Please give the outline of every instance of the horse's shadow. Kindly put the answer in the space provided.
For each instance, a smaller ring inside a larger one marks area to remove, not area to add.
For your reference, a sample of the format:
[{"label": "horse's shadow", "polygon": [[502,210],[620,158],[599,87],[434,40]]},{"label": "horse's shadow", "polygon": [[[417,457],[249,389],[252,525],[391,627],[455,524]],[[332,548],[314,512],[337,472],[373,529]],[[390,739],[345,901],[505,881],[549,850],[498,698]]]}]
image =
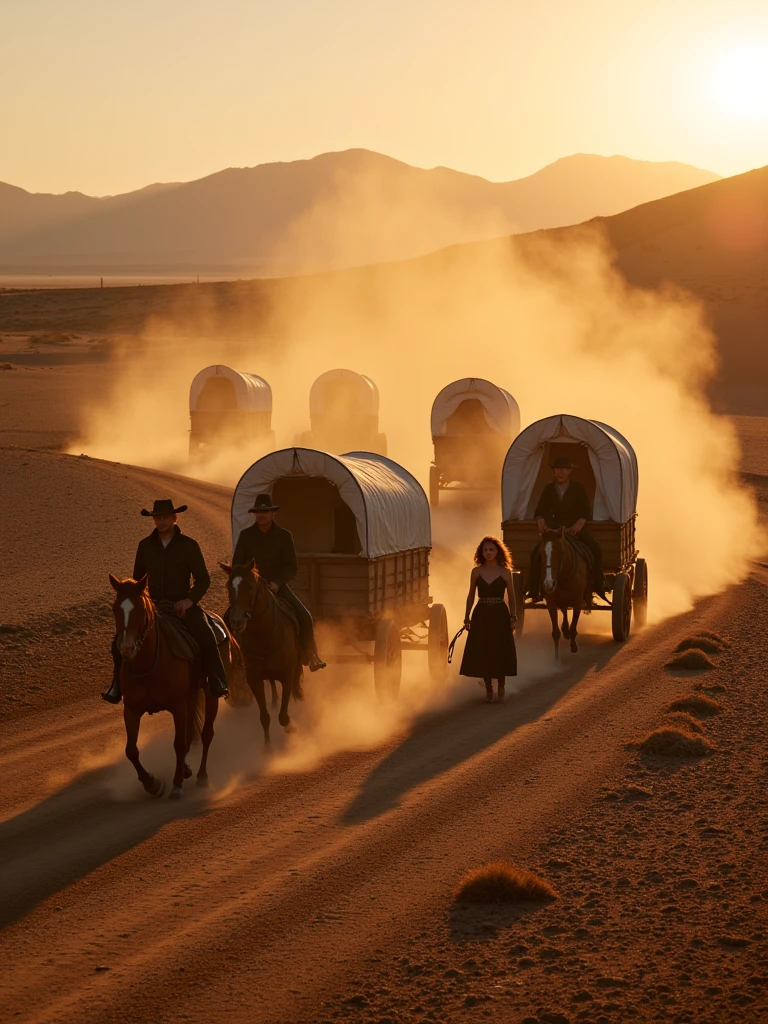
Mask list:
[{"label": "horse's shadow", "polygon": [[209,805],[206,794],[192,789],[179,801],[150,798],[137,786],[136,798],[116,799],[111,790],[115,775],[115,765],[84,772],[42,801],[0,824],[0,927],[4,927],[26,915],[39,904],[131,849],[140,845],[169,823],[180,818],[193,818],[207,813]]},{"label": "horse's shadow", "polygon": [[[542,717],[575,685],[591,670],[603,668],[621,649],[606,637],[592,637],[584,640],[578,659],[532,687],[507,697],[507,705],[489,707],[480,704],[481,697],[436,715],[432,712],[418,719],[406,739],[374,768],[342,816],[342,822],[349,824],[360,823],[376,817],[396,807],[409,791],[468,760],[516,730]],[[552,645],[540,644],[549,654]],[[536,644],[536,637],[525,644]]]}]

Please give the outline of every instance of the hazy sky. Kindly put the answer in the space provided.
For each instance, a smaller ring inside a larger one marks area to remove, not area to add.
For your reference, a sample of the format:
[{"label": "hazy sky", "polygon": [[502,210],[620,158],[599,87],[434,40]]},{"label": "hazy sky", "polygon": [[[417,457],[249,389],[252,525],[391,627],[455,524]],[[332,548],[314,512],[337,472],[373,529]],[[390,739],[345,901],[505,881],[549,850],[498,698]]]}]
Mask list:
[{"label": "hazy sky", "polygon": [[26,0],[0,3],[0,179],[34,191],[116,193],[157,181],[189,180],[223,168],[313,156],[324,151],[364,146],[421,166],[445,165],[497,180],[517,178],[571,152],[620,153],[641,159],[685,161],[726,175],[768,164],[768,0],[376,0]]}]

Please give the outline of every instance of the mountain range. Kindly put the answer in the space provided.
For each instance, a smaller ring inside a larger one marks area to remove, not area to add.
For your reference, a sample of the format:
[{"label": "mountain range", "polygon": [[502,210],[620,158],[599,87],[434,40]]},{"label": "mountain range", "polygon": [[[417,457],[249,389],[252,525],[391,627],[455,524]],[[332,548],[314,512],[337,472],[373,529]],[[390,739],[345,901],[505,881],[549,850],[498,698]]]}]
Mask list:
[{"label": "mountain range", "polygon": [[415,257],[451,244],[578,223],[596,216],[605,216],[716,180],[717,174],[680,163],[660,163],[582,154],[565,157],[525,178],[499,183],[442,167],[424,170],[367,150],[355,149],[297,161],[228,169],[188,183],[157,183],[122,195],[98,198],[73,191],[62,195],[36,194],[0,182],[0,271],[93,272],[166,273],[173,270],[271,276]]}]

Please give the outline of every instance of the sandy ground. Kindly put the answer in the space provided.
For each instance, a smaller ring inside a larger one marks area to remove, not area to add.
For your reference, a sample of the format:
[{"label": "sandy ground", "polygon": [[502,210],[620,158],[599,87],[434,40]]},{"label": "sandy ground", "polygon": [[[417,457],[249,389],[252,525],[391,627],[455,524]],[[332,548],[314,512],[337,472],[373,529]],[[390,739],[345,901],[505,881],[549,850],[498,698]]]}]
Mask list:
[{"label": "sandy ground", "polygon": [[[518,643],[522,670],[506,706],[485,706],[474,683],[453,678],[443,692],[431,691],[417,656],[410,655],[398,709],[380,709],[369,676],[332,670],[307,681],[307,701],[295,708],[296,736],[277,735],[276,754],[265,761],[255,709],[222,708],[212,749],[210,791],[186,790],[182,803],[146,799],[122,753],[121,713],[98,700],[109,670],[110,598],[105,572],[127,573],[144,525],[136,511],[161,492],[190,502],[184,527],[201,541],[211,567],[228,552],[228,492],[214,485],[59,453],[63,438],[76,435],[78,387],[98,387],[109,368],[98,367],[14,370],[0,375],[1,442],[3,599],[1,616],[0,759],[5,782],[0,799],[0,1020],[89,1024],[175,1021],[290,1024],[338,1021],[475,1021],[618,1024],[631,1020],[711,1022],[768,1020],[768,888],[764,663],[768,632],[768,566],[758,563],[745,581],[617,647],[593,622],[577,657],[555,670],[541,622]],[[465,870],[502,856],[552,881],[560,898],[539,908],[469,910],[453,902],[454,889]],[[703,722],[713,756],[687,761],[643,757],[626,744],[659,725],[673,697],[715,684],[722,713]],[[712,628],[733,641],[709,673],[674,673],[664,667],[676,643],[700,628]],[[745,469],[764,500],[768,443],[764,420],[739,418]],[[169,778],[172,755],[168,722],[160,715],[143,726],[141,747],[149,769]],[[215,576],[209,605],[220,608],[224,592]],[[447,556],[436,551],[436,570],[448,576]]]}]

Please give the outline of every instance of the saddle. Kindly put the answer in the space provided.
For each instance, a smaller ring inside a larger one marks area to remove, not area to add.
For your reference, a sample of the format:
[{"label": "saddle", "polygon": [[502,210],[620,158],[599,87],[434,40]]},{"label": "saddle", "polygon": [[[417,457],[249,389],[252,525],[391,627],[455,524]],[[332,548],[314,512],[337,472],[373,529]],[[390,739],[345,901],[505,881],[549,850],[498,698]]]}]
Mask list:
[{"label": "saddle", "polygon": [[[197,642],[184,625],[183,621],[175,613],[172,602],[161,601],[155,604],[159,626],[167,640],[172,652],[175,657],[185,661],[201,661],[201,652]],[[229,640],[229,633],[225,624],[219,616],[212,612],[204,611],[206,617],[216,639],[217,646],[220,646]]]},{"label": "saddle", "polygon": [[297,636],[299,633],[299,623],[295,612],[292,606],[278,595],[276,595],[276,599],[279,611],[285,615],[289,619],[292,624]]}]

